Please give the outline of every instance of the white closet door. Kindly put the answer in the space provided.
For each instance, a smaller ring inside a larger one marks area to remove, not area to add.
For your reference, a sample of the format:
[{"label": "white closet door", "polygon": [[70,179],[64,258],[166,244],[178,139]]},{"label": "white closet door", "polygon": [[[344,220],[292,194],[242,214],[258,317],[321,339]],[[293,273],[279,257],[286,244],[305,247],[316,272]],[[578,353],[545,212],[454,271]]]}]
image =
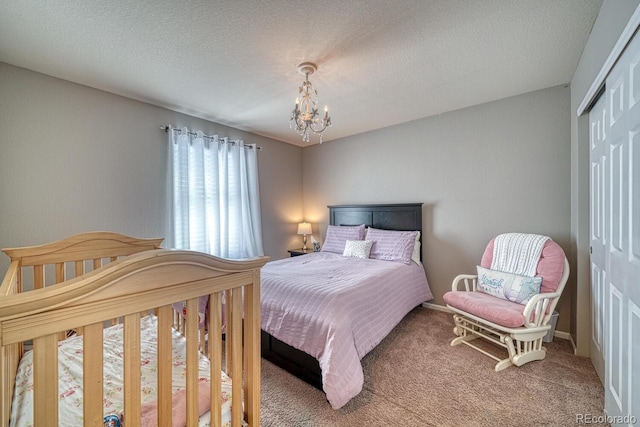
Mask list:
[{"label": "white closet door", "polygon": [[605,286],[604,328],[605,356],[605,409],[613,425],[629,425],[631,416],[635,417],[636,422],[640,421],[640,37],[636,36],[622,54],[606,81],[606,122],[604,138],[605,144],[605,211],[604,215],[605,237],[605,268],[603,282]]},{"label": "white closet door", "polygon": [[607,127],[606,114],[606,96],[601,96],[589,113],[590,129],[590,235],[591,261],[591,312],[592,316],[590,351],[591,360],[602,382],[604,383],[604,333],[606,262],[606,231],[605,222],[606,200],[605,181],[607,166],[607,151],[605,143]]}]

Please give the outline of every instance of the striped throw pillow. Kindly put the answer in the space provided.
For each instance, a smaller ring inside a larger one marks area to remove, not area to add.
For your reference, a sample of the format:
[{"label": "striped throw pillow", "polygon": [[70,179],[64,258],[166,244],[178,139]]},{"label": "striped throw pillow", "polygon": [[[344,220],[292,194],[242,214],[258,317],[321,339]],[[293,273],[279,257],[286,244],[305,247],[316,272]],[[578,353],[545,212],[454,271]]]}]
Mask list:
[{"label": "striped throw pillow", "polygon": [[340,254],[344,253],[346,241],[349,240],[363,240],[365,233],[365,225],[364,224],[357,226],[341,226],[329,225],[327,231],[324,243],[321,252],[331,252]]},{"label": "striped throw pillow", "polygon": [[411,263],[418,231],[405,231],[385,230],[372,228],[368,228],[365,239],[374,241],[370,253],[370,258],[400,262],[407,264]]}]

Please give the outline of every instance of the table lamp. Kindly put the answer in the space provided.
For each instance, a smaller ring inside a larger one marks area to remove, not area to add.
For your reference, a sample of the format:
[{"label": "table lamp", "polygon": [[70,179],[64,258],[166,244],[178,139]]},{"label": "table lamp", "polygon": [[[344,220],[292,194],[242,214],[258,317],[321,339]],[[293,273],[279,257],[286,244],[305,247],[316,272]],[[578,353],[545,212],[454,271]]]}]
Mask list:
[{"label": "table lamp", "polygon": [[305,251],[308,249],[306,245],[307,241],[306,235],[308,234],[312,234],[311,224],[309,223],[303,222],[298,224],[297,234],[302,235],[303,235],[303,245],[302,249]]}]

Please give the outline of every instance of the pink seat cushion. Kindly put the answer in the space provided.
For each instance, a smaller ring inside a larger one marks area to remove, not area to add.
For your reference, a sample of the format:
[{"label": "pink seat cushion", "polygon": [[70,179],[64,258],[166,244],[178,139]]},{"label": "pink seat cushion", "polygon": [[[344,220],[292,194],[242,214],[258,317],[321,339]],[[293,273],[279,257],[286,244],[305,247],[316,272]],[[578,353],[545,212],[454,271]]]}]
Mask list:
[{"label": "pink seat cushion", "polygon": [[[565,254],[561,247],[555,242],[549,239],[545,242],[536,271],[536,277],[543,277],[540,293],[546,293],[555,292],[561,280],[564,270],[564,266]],[[481,260],[481,266],[485,268],[491,268],[493,257],[494,239],[492,239],[487,246]]]},{"label": "pink seat cushion", "polygon": [[[445,303],[450,306],[505,327],[519,327],[525,324],[523,313],[526,306],[506,300],[481,292],[449,291],[443,297]],[[565,255],[561,247],[550,239],[545,242],[536,271],[536,277],[543,277],[540,293],[548,293],[555,292],[563,275]],[[493,256],[494,240],[493,238],[487,246],[481,260],[481,266],[485,268],[491,268]]]},{"label": "pink seat cushion", "polygon": [[494,323],[507,327],[519,327],[524,325],[524,320],[523,313],[525,305],[498,298],[482,292],[458,292],[448,291],[443,297],[446,304],[450,306]]}]

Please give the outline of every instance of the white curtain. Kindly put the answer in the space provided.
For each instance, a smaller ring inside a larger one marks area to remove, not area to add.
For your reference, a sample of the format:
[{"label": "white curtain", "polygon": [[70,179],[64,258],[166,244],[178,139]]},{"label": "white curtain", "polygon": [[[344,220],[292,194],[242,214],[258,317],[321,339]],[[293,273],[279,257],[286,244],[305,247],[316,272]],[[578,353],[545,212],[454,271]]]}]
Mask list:
[{"label": "white curtain", "polygon": [[204,136],[201,130],[194,133],[185,128],[179,130],[169,127],[168,174],[168,217],[167,246],[180,249],[191,249],[226,258],[237,259],[263,255],[256,146],[246,145],[240,140],[231,141],[226,138]]}]

